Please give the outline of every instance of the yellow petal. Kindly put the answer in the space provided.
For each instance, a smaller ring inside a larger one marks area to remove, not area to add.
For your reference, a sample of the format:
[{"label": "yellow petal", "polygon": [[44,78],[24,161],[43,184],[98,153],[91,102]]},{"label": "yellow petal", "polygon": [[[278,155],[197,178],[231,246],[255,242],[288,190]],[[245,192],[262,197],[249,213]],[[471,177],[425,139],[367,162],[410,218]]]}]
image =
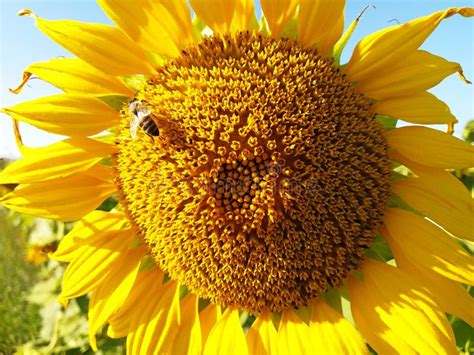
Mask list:
[{"label": "yellow petal", "polygon": [[391,27],[374,33],[362,39],[357,45],[347,66],[347,74],[350,79],[354,81],[361,82],[384,74],[390,72],[391,68],[413,54],[418,48],[443,20],[456,14],[469,17],[474,15],[474,11],[469,8],[451,8],[446,10],[436,12],[428,16],[413,20],[401,25]]},{"label": "yellow petal", "polygon": [[271,34],[274,38],[278,38],[283,30],[293,17],[294,17],[298,1],[296,0],[260,0],[261,7],[269,28]]},{"label": "yellow petal", "polygon": [[201,344],[205,344],[208,337],[212,329],[217,322],[221,317],[221,310],[220,306],[209,304],[205,309],[201,311],[199,315],[201,328],[201,333],[202,339]]},{"label": "yellow petal", "polygon": [[419,124],[441,124],[456,123],[457,120],[450,110],[447,104],[440,100],[435,96],[427,92],[422,92],[407,96],[397,97],[376,102],[371,108],[372,111],[377,114],[386,115],[400,119],[404,121]]},{"label": "yellow petal", "polygon": [[213,327],[206,341],[203,353],[205,355],[233,355],[231,354],[240,355],[244,355],[248,354],[248,349],[244,333],[240,323],[238,310],[228,307],[222,316]]},{"label": "yellow petal", "polygon": [[326,304],[324,301],[318,298],[313,304],[312,310],[312,314],[309,326],[309,334],[315,348],[322,354],[369,354],[364,341],[356,329],[339,313]]},{"label": "yellow petal", "polygon": [[[132,354],[170,354],[179,328],[180,311],[179,300],[179,286],[175,281],[170,281],[161,287],[159,291],[155,288],[148,291],[142,310],[134,309],[135,316],[132,321],[131,328],[132,330],[127,337],[127,353]],[[175,340],[180,342],[180,339]]]},{"label": "yellow petal", "polygon": [[185,0],[175,0],[171,1],[161,0],[157,1],[153,0],[140,0],[136,1],[122,0],[99,0],[98,3],[106,13],[131,39],[145,50],[153,52],[163,56],[171,57],[175,57],[179,55],[181,48],[185,47],[193,42],[193,29],[189,9]]},{"label": "yellow petal", "polygon": [[237,0],[189,0],[197,16],[204,21],[206,25],[210,27],[215,33],[224,34],[230,31]]},{"label": "yellow petal", "polygon": [[456,72],[462,73],[462,67],[457,63],[448,61],[443,58],[422,50],[416,50],[400,62],[394,65],[391,69],[386,71],[381,75],[370,77],[358,83],[358,90],[368,97],[379,100],[402,96],[406,97],[423,92],[435,86],[448,76]]},{"label": "yellow petal", "polygon": [[65,221],[71,221],[79,219],[96,208],[116,191],[115,185],[100,180],[83,174],[76,175],[47,182],[43,182],[30,184],[21,184],[12,192],[5,195],[0,199],[0,203],[6,207],[15,211],[40,217]]},{"label": "yellow petal", "polygon": [[101,284],[111,271],[118,268],[117,260],[120,260],[123,255],[127,254],[127,250],[134,238],[134,234],[129,230],[123,230],[103,234],[99,237],[95,237],[88,239],[82,253],[72,260],[68,266],[64,274],[61,294],[60,299],[68,299],[78,297],[89,292]]},{"label": "yellow petal", "polygon": [[398,156],[409,159],[418,164],[426,166],[442,168],[468,168],[474,166],[474,147],[463,141],[450,135],[434,129],[418,126],[412,126],[408,127],[403,127],[387,131],[385,135],[388,143],[392,149],[391,155],[395,161]]},{"label": "yellow petal", "polygon": [[131,290],[136,278],[141,261],[145,253],[144,248],[135,248],[137,249],[127,251],[115,263],[116,267],[109,272],[107,276],[99,286],[93,292],[89,304],[88,316],[89,322],[89,338],[92,348],[97,351],[95,334],[107,321],[110,316],[124,303]]},{"label": "yellow petal", "polygon": [[358,329],[376,352],[389,354],[436,353],[457,354],[452,330],[443,312],[438,308],[430,292],[421,286],[423,282],[415,275],[406,274],[400,269],[368,259],[363,264],[363,282],[352,275],[349,279],[349,286],[352,314]]},{"label": "yellow petal", "polygon": [[277,332],[271,318],[271,314],[267,313],[257,316],[255,321],[252,325],[247,334],[247,340],[249,353],[250,355],[271,354],[277,354],[278,350],[277,345]]},{"label": "yellow petal", "polygon": [[19,93],[30,77],[34,75],[68,93],[89,95],[108,94],[119,94],[131,96],[135,93],[116,77],[106,74],[83,61],[75,58],[56,58],[48,61],[35,63],[29,66],[23,73],[23,81],[17,88],[11,91],[15,93]]},{"label": "yellow petal", "polygon": [[59,94],[21,103],[11,107],[0,109],[0,111],[5,113],[18,120],[28,123],[41,129],[52,133],[69,136],[86,136],[99,133],[115,125],[119,122],[119,114],[105,103],[96,98],[69,94]]},{"label": "yellow petal", "polygon": [[[335,46],[341,37],[344,30],[345,23],[344,18],[344,13],[341,13],[341,15],[334,25],[332,25],[328,32],[319,40],[318,44],[318,48],[320,52],[324,54],[330,51],[334,52]],[[338,62],[339,58],[338,58],[332,54],[334,58],[335,58]]]},{"label": "yellow petal", "polygon": [[106,165],[100,164],[96,164],[89,169],[83,172],[84,175],[96,178],[104,182],[111,183],[113,183],[113,180],[116,174],[115,170],[113,168]]},{"label": "yellow petal", "polygon": [[235,32],[249,30],[252,21],[255,17],[255,7],[254,0],[237,0],[236,2],[235,9],[232,21],[231,28],[232,32]]},{"label": "yellow petal", "polygon": [[127,220],[125,215],[121,213],[113,213],[101,211],[93,211],[77,222],[74,227],[60,242],[57,249],[53,254],[49,255],[51,259],[64,262],[69,262],[73,259],[78,257],[82,252],[84,246],[86,245],[85,240],[94,237],[100,238],[102,234],[123,229],[124,226]]},{"label": "yellow petal", "polygon": [[104,157],[113,154],[116,150],[114,145],[100,142],[92,139],[84,138],[72,138],[44,147],[31,149],[27,150],[22,158],[7,166],[0,174],[0,184],[9,184],[28,183],[52,180],[65,177],[79,173],[87,170],[97,163]]},{"label": "yellow petal", "polygon": [[427,220],[412,213],[396,208],[390,208],[385,211],[384,219],[388,234],[384,233],[385,239],[389,242],[390,246],[395,245],[403,252],[406,258],[446,277],[462,283],[474,284],[474,259],[463,250],[461,246],[457,243],[443,231]]},{"label": "yellow petal", "polygon": [[109,323],[110,325],[107,331],[107,335],[113,338],[121,338],[126,336],[130,332],[133,318],[138,313],[143,312],[143,308],[147,306],[148,298],[152,299],[158,295],[162,288],[163,272],[158,268],[154,268],[146,271],[139,272],[131,291],[123,304],[109,319]]},{"label": "yellow petal", "polygon": [[[339,32],[338,36],[333,35],[332,32],[338,22],[343,16],[345,0],[335,0],[331,1],[323,0],[300,0],[299,11],[297,22],[298,38],[299,43],[306,47],[311,47],[316,44],[321,52],[325,52],[336,43],[342,33],[343,26],[338,28]],[[332,43],[325,43],[329,36]],[[325,48],[321,48],[320,44],[322,41],[325,45]]]},{"label": "yellow petal", "polygon": [[191,354],[199,355],[202,350],[200,323],[198,313],[198,308],[199,298],[190,293],[181,302],[181,313],[180,326],[176,341],[174,342],[174,346],[172,352],[174,354],[184,354],[193,355]]},{"label": "yellow petal", "polygon": [[411,178],[405,180],[397,181],[392,184],[392,191],[399,196],[412,207],[416,209],[454,235],[459,238],[474,241],[474,237],[473,233],[474,227],[474,222],[471,203],[470,209],[457,206],[457,201],[448,200],[445,196],[439,195],[423,182],[422,178]]},{"label": "yellow petal", "polygon": [[283,311],[278,331],[278,346],[280,354],[313,354],[317,352],[312,343],[309,339],[311,339],[308,325],[302,320],[290,309],[290,310]]},{"label": "yellow petal", "polygon": [[456,282],[446,278],[428,269],[417,263],[410,262],[405,256],[403,251],[396,245],[391,248],[396,260],[398,267],[409,274],[418,275],[425,285],[432,293],[435,300],[442,310],[448,313],[456,316],[464,320],[472,326],[474,325],[474,300],[463,286]]},{"label": "yellow petal", "polygon": [[463,211],[467,214],[474,214],[474,207],[473,200],[469,191],[464,184],[451,173],[443,169],[436,168],[432,168],[416,164],[406,158],[401,162],[412,170],[416,174],[426,187],[428,189],[438,196],[450,201],[455,201],[453,208]]},{"label": "yellow petal", "polygon": [[52,21],[39,18],[29,12],[25,13],[33,16],[39,29],[54,41],[81,59],[105,73],[113,75],[148,74],[153,74],[155,71],[144,52],[131,40],[126,36],[117,28],[102,24],[94,24],[68,20],[56,20]]}]

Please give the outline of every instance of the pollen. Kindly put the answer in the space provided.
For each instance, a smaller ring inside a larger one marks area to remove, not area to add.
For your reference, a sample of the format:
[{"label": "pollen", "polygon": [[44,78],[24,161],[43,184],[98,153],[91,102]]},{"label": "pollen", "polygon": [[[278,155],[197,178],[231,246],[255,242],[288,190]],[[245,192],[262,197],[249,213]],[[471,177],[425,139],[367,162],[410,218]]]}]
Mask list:
[{"label": "pollen", "polygon": [[117,181],[126,211],[156,262],[169,276],[200,297],[224,306],[233,306],[257,314],[264,311],[276,312],[305,306],[328,289],[340,286],[349,273],[358,268],[382,221],[389,195],[390,163],[382,129],[370,111],[370,101],[360,94],[332,60],[319,54],[316,49],[304,48],[291,39],[276,39],[243,32],[232,36],[212,36],[182,52],[179,57],[160,66],[137,95],[147,106],[160,132],[160,137],[150,137],[140,129],[134,139],[129,134],[130,117],[124,111],[120,127],[116,133],[118,152],[116,157]]}]

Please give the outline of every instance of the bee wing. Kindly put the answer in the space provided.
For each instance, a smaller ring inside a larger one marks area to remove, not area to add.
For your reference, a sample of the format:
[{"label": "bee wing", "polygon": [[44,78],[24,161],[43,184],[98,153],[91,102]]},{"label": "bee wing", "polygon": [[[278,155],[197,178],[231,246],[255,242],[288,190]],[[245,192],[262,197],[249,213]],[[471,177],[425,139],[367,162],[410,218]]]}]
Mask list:
[{"label": "bee wing", "polygon": [[136,136],[137,128],[138,128],[140,120],[139,119],[137,116],[133,115],[131,120],[130,123],[130,134],[133,140]]}]

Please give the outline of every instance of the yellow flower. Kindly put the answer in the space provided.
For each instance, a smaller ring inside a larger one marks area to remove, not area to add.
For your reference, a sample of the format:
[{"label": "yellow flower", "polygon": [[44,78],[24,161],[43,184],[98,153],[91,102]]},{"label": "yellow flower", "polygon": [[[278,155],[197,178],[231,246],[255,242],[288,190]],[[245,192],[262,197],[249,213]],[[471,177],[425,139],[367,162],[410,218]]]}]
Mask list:
[{"label": "yellow flower", "polygon": [[[358,20],[344,33],[344,1],[262,0],[263,19],[256,20],[253,0],[190,0],[197,17],[192,21],[186,0],[158,1],[99,0],[99,4],[118,27],[69,21],[46,21],[26,9],[19,14],[32,16],[41,31],[78,57],[34,63],[25,70],[23,84],[13,91],[17,93],[33,74],[66,92],[2,109],[13,118],[70,138],[46,147],[31,149],[20,144],[24,158],[8,166],[0,176],[0,184],[20,184],[0,200],[3,205],[20,212],[65,221],[80,220],[60,244],[52,258],[69,263],[64,276],[61,298],[63,302],[91,292],[89,311],[91,345],[96,348],[95,333],[108,323],[108,334],[113,338],[126,337],[128,353],[255,354],[368,353],[366,342],[379,353],[456,353],[454,338],[445,311],[474,324],[473,302],[461,284],[473,284],[474,264],[457,239],[472,240],[472,200],[468,192],[446,169],[472,167],[474,148],[448,134],[421,125],[434,123],[452,125],[456,122],[447,105],[426,91],[456,71],[462,76],[461,66],[418,48],[443,19],[456,15],[473,16],[472,8],[452,8],[377,32],[360,41],[347,64],[339,65],[340,54]],[[120,203],[112,212],[94,211],[107,197],[116,196]],[[417,124],[407,127],[383,126],[391,117]],[[401,166],[411,172],[403,176],[393,171]]]},{"label": "yellow flower", "polygon": [[47,261],[48,257],[46,253],[45,254],[44,246],[36,244],[33,244],[28,246],[27,251],[25,256],[25,260],[35,265],[41,265]]}]

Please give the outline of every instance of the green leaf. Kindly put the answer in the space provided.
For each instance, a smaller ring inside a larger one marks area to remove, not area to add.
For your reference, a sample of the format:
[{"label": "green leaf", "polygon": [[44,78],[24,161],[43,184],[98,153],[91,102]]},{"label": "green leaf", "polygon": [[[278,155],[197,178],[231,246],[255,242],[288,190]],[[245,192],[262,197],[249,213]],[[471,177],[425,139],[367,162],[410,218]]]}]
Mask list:
[{"label": "green leaf", "polygon": [[384,263],[388,261],[393,259],[393,255],[390,248],[388,244],[382,236],[378,235],[377,235],[373,243],[370,247],[370,248],[366,250],[366,256],[370,257],[370,258],[384,262]]},{"label": "green leaf", "polygon": [[104,96],[101,96],[97,98],[99,99],[111,107],[118,112],[120,112],[128,102],[130,98],[125,96],[119,95],[108,95]]},{"label": "green leaf", "polygon": [[342,314],[341,291],[337,288],[332,288],[322,295],[321,296],[329,306],[330,306],[337,311]]},{"label": "green leaf", "polygon": [[424,215],[420,212],[412,207],[399,196],[396,194],[392,192],[392,193],[389,200],[389,207],[392,208],[399,208],[416,214],[424,217]]},{"label": "green leaf", "polygon": [[245,323],[241,325],[244,330],[244,331],[246,335],[249,329],[250,329],[252,325],[255,321],[256,320],[256,316],[252,314],[248,314],[250,315],[248,316]]},{"label": "green leaf", "polygon": [[150,255],[146,255],[143,259],[140,265],[139,271],[141,272],[149,270],[156,266],[156,264],[152,257]]},{"label": "green leaf", "polygon": [[[126,338],[116,339],[106,338],[98,341],[99,353],[101,353],[105,355],[110,355],[125,354],[125,346]],[[95,353],[91,350],[90,349],[90,354],[94,354]]]},{"label": "green leaf", "polygon": [[395,118],[389,116],[383,115],[376,115],[375,120],[383,126],[385,130],[390,130],[395,128],[398,120]]},{"label": "green leaf", "polygon": [[179,284],[179,299],[182,300],[188,293],[189,295],[189,291],[188,289],[185,285]]},{"label": "green leaf", "polygon": [[192,23],[193,25],[195,36],[197,39],[201,39],[203,30],[206,26],[206,25],[203,20],[202,21],[199,17],[195,16],[193,19]]},{"label": "green leaf", "polygon": [[[398,181],[407,179],[409,177],[405,174],[403,174],[397,171],[393,171],[391,176],[391,180],[394,181]],[[397,168],[399,168],[398,166]]]},{"label": "green leaf", "polygon": [[268,24],[264,16],[263,18],[263,15],[259,23],[259,32],[264,36],[269,36],[270,32],[269,27],[268,29]]},{"label": "green leaf", "polygon": [[298,19],[294,18],[289,21],[289,22],[282,31],[282,32],[280,35],[281,38],[289,38],[295,40],[297,39],[297,20]]},{"label": "green leaf", "polygon": [[124,81],[127,86],[135,90],[135,91],[139,91],[142,90],[148,79],[146,76],[142,75],[131,75],[127,76],[122,76],[122,80]]},{"label": "green leaf", "polygon": [[244,326],[247,322],[250,314],[248,312],[244,311],[243,310],[240,314],[240,322],[241,326]]},{"label": "green leaf", "polygon": [[249,30],[250,32],[254,31],[258,31],[259,27],[259,22],[255,14],[254,13],[249,24]]},{"label": "green leaf", "polygon": [[88,313],[88,310],[89,298],[85,295],[77,298],[75,298],[75,300],[80,309],[81,313],[86,314]]},{"label": "green leaf", "polygon": [[[458,318],[454,318],[451,323],[455,336],[456,340],[456,344],[459,350],[467,354],[472,354],[474,351],[474,333],[473,328],[466,323],[462,320]],[[455,300],[452,301],[455,302]]]},{"label": "green leaf", "polygon": [[470,120],[466,125],[462,134],[463,139],[469,143],[474,143],[474,120]]},{"label": "green leaf", "polygon": [[355,323],[352,314],[350,299],[348,288],[348,284],[347,280],[345,281],[344,282],[344,286],[340,289],[341,299],[341,303],[342,313],[345,318],[350,322],[353,324]]},{"label": "green leaf", "polygon": [[108,198],[104,201],[102,203],[97,209],[98,210],[109,212],[117,206],[118,202],[118,200],[114,197],[113,196]]},{"label": "green leaf", "polygon": [[297,314],[299,318],[305,322],[305,323],[309,324],[311,318],[312,312],[312,307],[310,306],[305,306],[307,307],[302,307],[295,309],[294,310],[295,314]]}]

